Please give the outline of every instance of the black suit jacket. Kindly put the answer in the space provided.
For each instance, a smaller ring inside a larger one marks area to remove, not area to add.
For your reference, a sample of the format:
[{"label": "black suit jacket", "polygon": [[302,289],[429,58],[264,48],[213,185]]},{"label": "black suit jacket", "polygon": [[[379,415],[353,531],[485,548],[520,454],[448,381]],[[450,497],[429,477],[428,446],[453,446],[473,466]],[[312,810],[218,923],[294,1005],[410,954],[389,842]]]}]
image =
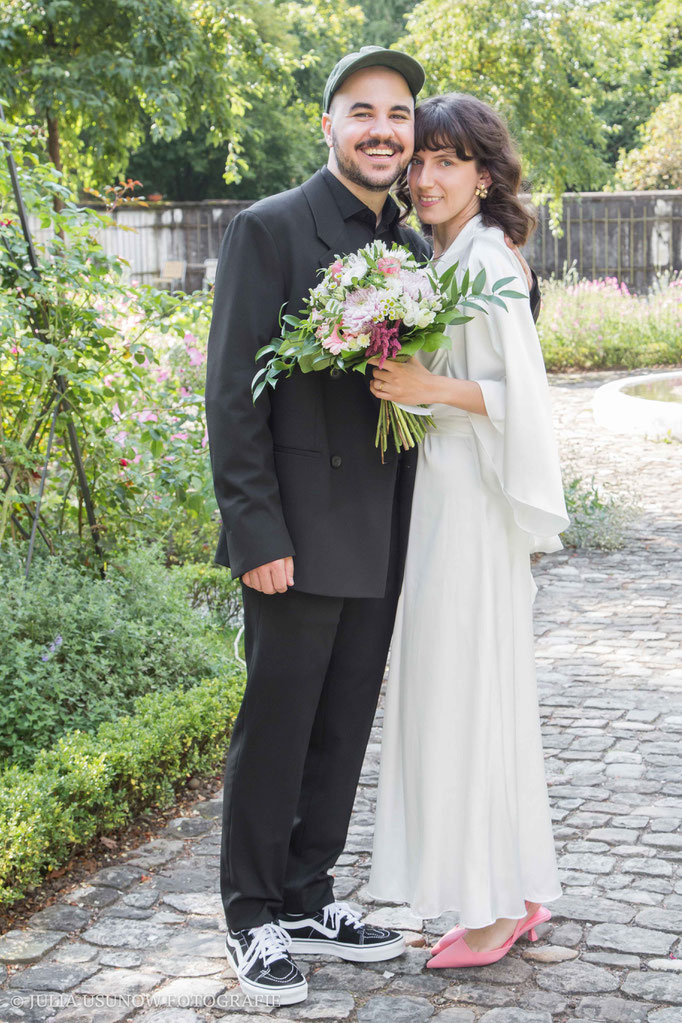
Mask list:
[{"label": "black suit jacket", "polygon": [[[345,223],[320,171],[301,186],[258,202],[233,218],[223,239],[217,271],[213,317],[209,336],[206,390],[206,414],[215,491],[223,522],[215,562],[230,566],[234,577],[273,560],[294,555],[295,588],[315,594],[335,596],[380,597],[384,595],[389,559],[391,521],[399,466],[405,514],[409,513],[410,484],[417,458],[389,452],[384,465],[374,444],[379,404],[370,392],[368,379],[356,372],[295,373],[280,380],[274,390],[266,388],[253,406],[250,385],[256,371],[255,352],[278,334],[278,315],[283,303],[292,314],[298,314],[310,289],[320,280],[316,271],[344,252]],[[394,236],[422,259],[429,258],[428,244],[416,232],[398,226]]]}]

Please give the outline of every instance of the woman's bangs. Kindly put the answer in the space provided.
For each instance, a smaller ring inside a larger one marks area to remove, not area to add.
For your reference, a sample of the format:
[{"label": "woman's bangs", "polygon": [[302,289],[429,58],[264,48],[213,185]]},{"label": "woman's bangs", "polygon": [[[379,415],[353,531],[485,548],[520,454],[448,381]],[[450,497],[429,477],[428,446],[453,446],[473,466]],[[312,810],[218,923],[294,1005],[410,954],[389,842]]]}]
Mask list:
[{"label": "woman's bangs", "polygon": [[417,108],[415,118],[415,152],[422,150],[436,151],[443,150],[454,150],[459,160],[469,160],[473,159],[470,143],[457,120],[452,113],[439,104],[432,105],[428,102]]}]

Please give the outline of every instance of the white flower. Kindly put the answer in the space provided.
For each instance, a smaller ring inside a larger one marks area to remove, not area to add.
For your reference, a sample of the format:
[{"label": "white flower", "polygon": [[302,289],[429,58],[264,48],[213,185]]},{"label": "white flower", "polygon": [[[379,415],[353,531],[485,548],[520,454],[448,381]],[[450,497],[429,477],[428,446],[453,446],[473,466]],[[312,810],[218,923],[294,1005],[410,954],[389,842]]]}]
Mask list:
[{"label": "white flower", "polygon": [[364,257],[361,253],[354,253],[349,256],[338,279],[339,283],[342,287],[348,287],[352,285],[354,279],[360,281],[367,271],[368,267],[367,263]]}]

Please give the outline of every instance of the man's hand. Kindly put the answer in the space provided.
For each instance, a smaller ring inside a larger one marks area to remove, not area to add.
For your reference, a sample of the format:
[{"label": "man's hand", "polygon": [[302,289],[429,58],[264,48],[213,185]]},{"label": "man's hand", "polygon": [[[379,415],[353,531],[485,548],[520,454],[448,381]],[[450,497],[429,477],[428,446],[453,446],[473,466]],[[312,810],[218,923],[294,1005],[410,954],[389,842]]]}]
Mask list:
[{"label": "man's hand", "polygon": [[244,584],[258,591],[268,595],[286,592],[289,586],[294,586],[293,558],[289,556],[266,564],[245,573],[241,577]]}]

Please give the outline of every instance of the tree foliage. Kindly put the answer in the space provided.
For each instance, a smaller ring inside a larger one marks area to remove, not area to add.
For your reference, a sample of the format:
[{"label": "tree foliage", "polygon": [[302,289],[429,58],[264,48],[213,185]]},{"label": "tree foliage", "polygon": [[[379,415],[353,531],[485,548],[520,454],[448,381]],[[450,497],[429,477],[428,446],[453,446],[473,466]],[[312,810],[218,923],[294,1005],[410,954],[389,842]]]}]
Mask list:
[{"label": "tree foliage", "polygon": [[604,158],[605,126],[596,109],[601,93],[595,68],[609,68],[616,58],[617,36],[612,4],[553,0],[471,0],[467,5],[453,5],[447,0],[421,0],[407,20],[407,35],[400,43],[421,60],[427,70],[426,94],[451,91],[469,92],[494,105],[505,116],[521,149],[534,190],[556,196],[569,189],[601,187],[609,172]]},{"label": "tree foliage", "polygon": [[617,166],[616,182],[619,187],[632,190],[645,189],[682,189],[682,93],[676,93],[657,107],[650,118],[640,129],[639,145],[626,154],[622,154]]},{"label": "tree foliage", "polygon": [[5,0],[0,10],[0,89],[8,105],[8,116],[16,123],[39,120],[47,127],[49,155],[55,165],[78,177],[82,185],[99,184],[124,171],[129,155],[148,135],[152,140],[171,139],[189,127],[202,127],[209,142],[237,145],[249,100],[291,73],[294,68],[285,53],[260,36],[256,22],[223,0],[65,0]]},{"label": "tree foliage", "polygon": [[204,126],[186,133],[172,142],[153,140],[151,131],[130,162],[128,173],[142,180],[145,187],[160,191],[166,198],[182,199],[212,197],[254,198],[289,188],[303,180],[323,162],[325,151],[320,130],[321,98],[327,74],[342,54],[356,46],[363,22],[363,11],[348,0],[289,0],[283,3],[276,0],[237,0],[244,16],[254,24],[259,37],[296,69],[245,93],[246,113],[238,140],[232,140],[232,159],[225,177],[226,146],[215,152],[211,146]]}]

